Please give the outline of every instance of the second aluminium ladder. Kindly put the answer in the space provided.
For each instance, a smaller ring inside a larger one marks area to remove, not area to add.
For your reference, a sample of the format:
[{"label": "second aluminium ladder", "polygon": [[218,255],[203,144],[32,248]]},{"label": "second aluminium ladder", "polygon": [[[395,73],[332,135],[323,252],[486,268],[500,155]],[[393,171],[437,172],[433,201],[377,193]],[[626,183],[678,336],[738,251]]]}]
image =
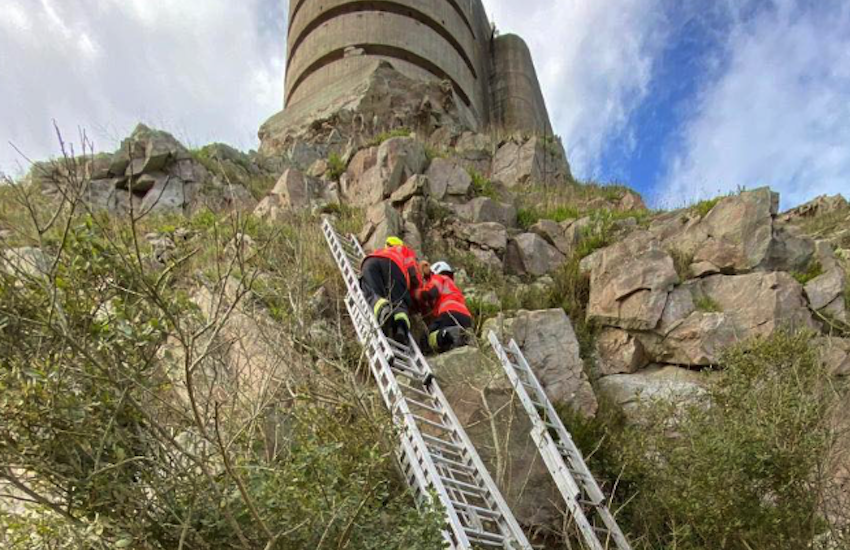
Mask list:
[{"label": "second aluminium ladder", "polygon": [[580,452],[515,341],[511,341],[508,351],[504,348],[494,332],[490,332],[489,339],[522,405],[532,421],[532,437],[569,510],[588,548],[592,550],[631,550],[630,546],[607,506],[605,497],[587,466]]},{"label": "second aluminium ladder", "polygon": [[359,284],[359,267],[365,253],[356,238],[343,236],[336,232],[329,220],[325,219],[322,225],[323,232],[347,286],[345,304],[370,364],[370,368],[399,433],[401,440],[397,455],[405,478],[420,505],[435,495],[445,512],[447,522],[442,536],[451,550],[470,550],[474,548],[501,548],[507,550],[533,550],[433,376],[430,367],[412,338],[406,345],[387,339],[378,325]]}]

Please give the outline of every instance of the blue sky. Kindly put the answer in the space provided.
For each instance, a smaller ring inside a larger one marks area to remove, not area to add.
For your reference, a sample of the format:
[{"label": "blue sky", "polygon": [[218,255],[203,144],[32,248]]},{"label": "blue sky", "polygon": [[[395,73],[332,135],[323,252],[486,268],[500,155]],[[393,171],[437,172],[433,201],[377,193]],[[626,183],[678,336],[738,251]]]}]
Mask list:
[{"label": "blue sky", "polygon": [[[483,0],[501,32],[518,32],[530,43],[556,131],[563,137],[575,174],[581,178],[621,182],[637,188],[656,206],[672,207],[742,187],[770,185],[782,193],[785,208],[825,193],[850,195],[850,1],[833,0]],[[23,162],[8,141],[36,160],[56,153],[52,119],[70,136],[83,127],[101,149],[112,149],[139,119],[167,129],[192,146],[218,140],[246,149],[256,147],[256,128],[282,105],[287,1],[273,0],[0,0],[0,170],[15,174]]]}]

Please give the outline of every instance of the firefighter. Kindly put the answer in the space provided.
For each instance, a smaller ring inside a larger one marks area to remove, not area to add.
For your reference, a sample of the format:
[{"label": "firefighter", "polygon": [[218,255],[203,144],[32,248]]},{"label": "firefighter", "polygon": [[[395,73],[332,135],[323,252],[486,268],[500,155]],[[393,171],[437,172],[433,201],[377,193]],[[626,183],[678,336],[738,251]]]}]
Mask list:
[{"label": "firefighter", "polygon": [[401,343],[407,344],[411,325],[409,314],[414,303],[414,297],[420,293],[423,285],[421,272],[414,251],[405,245],[400,238],[392,236],[387,238],[385,247],[372,253],[365,258],[361,266],[361,287],[380,326],[387,336]]},{"label": "firefighter", "polygon": [[422,301],[426,306],[427,310],[428,332],[422,343],[422,348],[437,353],[443,353],[467,344],[468,335],[472,327],[472,317],[463,294],[454,281],[454,275],[453,270],[447,262],[439,261],[429,268],[423,265],[422,269],[426,275],[427,281],[422,293]]}]

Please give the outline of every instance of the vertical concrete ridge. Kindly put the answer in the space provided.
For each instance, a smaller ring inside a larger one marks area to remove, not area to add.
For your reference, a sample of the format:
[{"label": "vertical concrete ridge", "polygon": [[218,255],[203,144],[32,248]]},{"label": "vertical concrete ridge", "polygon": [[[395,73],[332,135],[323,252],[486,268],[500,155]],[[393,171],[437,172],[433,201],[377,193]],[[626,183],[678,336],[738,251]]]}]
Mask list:
[{"label": "vertical concrete ridge", "polygon": [[514,34],[506,34],[495,39],[492,44],[494,65],[492,79],[490,84],[491,96],[491,122],[503,128],[525,130],[535,133],[551,133],[551,126],[547,109],[529,48],[522,38]]}]

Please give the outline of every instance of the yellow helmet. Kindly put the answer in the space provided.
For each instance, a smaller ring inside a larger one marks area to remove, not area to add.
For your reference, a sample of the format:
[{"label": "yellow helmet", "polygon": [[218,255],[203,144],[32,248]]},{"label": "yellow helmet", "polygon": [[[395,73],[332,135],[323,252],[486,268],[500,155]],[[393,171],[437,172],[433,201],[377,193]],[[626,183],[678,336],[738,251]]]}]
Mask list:
[{"label": "yellow helmet", "polygon": [[391,236],[386,239],[386,246],[390,247],[403,246],[404,246],[404,242],[399,238],[395,236]]}]

